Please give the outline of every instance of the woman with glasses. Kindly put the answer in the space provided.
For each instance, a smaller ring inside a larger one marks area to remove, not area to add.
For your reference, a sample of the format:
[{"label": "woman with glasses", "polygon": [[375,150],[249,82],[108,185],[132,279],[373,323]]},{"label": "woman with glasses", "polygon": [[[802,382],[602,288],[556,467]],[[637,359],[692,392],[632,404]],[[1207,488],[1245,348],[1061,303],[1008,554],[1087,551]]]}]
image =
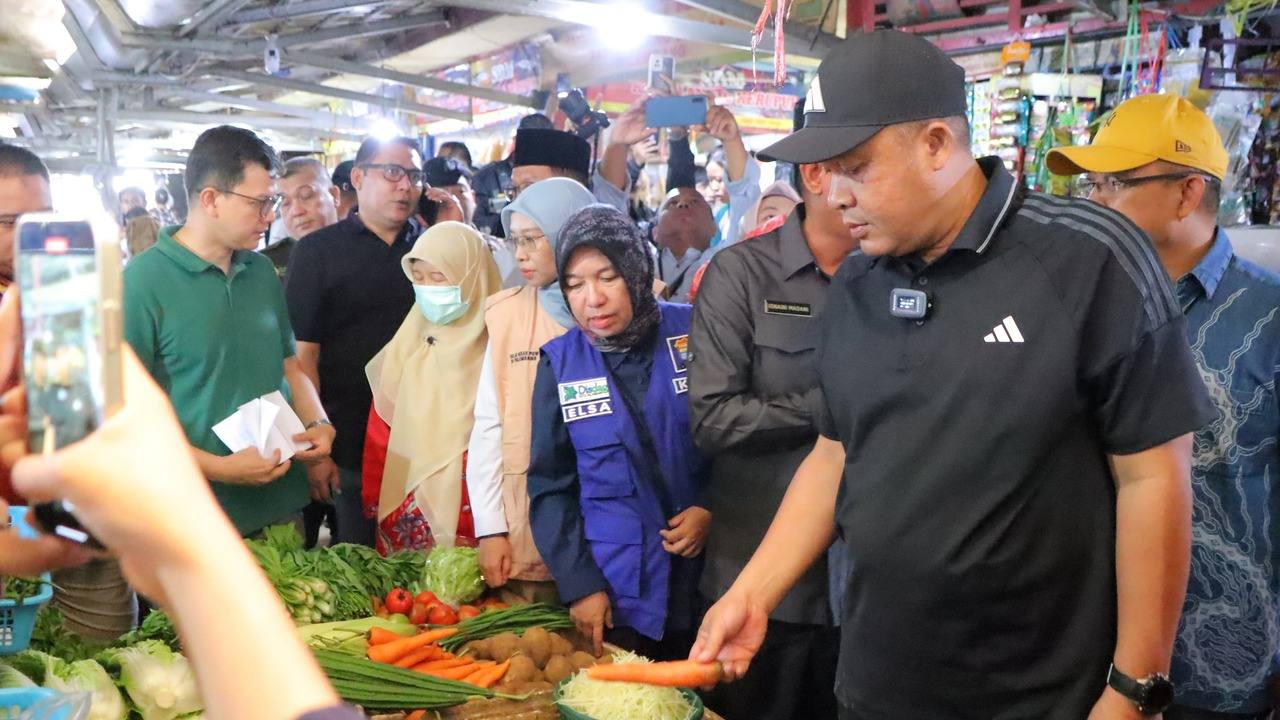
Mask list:
[{"label": "woman with glasses", "polygon": [[473,423],[474,389],[479,379],[487,339],[483,300],[501,287],[497,269],[478,231],[457,222],[445,222],[426,230],[402,261],[403,272],[412,282],[416,302],[393,339],[369,363],[366,370],[373,397],[364,451],[363,486],[365,503],[377,502],[377,545],[381,552],[475,544],[464,475],[467,445]]},{"label": "woman with glasses", "polygon": [[475,422],[469,445],[467,479],[485,579],[493,587],[503,587],[510,600],[557,601],[555,587],[533,541],[528,518],[528,497],[525,485],[529,461],[533,385],[540,347],[576,325],[558,285],[555,258],[558,234],[565,221],[577,211],[596,202],[594,196],[580,184],[567,178],[552,178],[534,184],[503,210],[501,217],[508,244],[513,250],[524,285],[495,294],[486,303],[485,320],[490,338],[476,395]]}]

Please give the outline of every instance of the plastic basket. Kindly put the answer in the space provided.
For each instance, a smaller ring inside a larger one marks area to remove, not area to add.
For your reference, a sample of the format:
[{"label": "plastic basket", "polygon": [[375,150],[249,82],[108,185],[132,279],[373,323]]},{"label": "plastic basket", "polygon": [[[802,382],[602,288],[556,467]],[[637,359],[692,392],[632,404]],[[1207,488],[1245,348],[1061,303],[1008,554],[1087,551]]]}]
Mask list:
[{"label": "plastic basket", "polygon": [[[25,650],[29,645],[37,614],[40,609],[52,599],[53,593],[50,574],[46,573],[40,576],[46,583],[41,592],[34,596],[18,601],[8,599],[0,600],[0,656],[12,654]],[[25,524],[28,507],[9,507],[9,523],[24,537],[36,537],[36,531]]]},{"label": "plastic basket", "polygon": [[87,717],[90,701],[87,694],[79,693],[68,695],[48,689],[38,688],[0,689],[0,720],[80,720]]},{"label": "plastic basket", "polygon": [[[567,679],[557,684],[554,691],[554,698],[561,720],[596,720],[575,710],[562,703],[562,691]],[[686,720],[703,720],[705,712],[704,704],[701,699],[694,691],[687,689],[680,689],[681,694],[693,709]]]}]

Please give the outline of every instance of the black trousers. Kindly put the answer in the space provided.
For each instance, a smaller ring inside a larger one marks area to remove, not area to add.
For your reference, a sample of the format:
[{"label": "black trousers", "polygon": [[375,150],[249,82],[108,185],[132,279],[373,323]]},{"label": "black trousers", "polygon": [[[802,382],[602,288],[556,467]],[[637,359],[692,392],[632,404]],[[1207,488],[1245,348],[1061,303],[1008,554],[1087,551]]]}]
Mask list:
[{"label": "black trousers", "polygon": [[746,675],[736,682],[720,686],[703,695],[704,703],[727,720],[835,720],[839,715],[834,693],[834,687],[839,647],[839,628],[824,626],[795,624],[770,620],[763,646],[752,662]]}]

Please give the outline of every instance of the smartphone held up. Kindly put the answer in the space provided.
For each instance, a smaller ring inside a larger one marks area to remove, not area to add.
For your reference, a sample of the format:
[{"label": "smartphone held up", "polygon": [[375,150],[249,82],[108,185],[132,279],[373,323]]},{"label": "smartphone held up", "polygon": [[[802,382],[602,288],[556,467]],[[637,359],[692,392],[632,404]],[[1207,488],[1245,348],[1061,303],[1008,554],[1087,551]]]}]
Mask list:
[{"label": "smartphone held up", "polygon": [[[121,406],[122,398],[122,290],[120,253],[113,234],[104,228],[95,233],[96,222],[70,214],[48,212],[22,215],[15,233],[15,267],[21,316],[23,382],[26,389],[29,451],[46,455],[88,436]],[[98,546],[63,503],[45,503],[31,509],[36,523],[43,531],[77,542]]]}]

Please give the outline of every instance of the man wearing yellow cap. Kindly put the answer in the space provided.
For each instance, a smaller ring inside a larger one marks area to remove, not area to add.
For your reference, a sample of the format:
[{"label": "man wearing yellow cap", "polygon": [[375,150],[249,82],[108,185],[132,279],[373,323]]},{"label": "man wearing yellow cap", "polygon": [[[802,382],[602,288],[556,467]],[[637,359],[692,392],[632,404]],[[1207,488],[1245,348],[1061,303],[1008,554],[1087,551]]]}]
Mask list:
[{"label": "man wearing yellow cap", "polygon": [[1235,255],[1225,232],[1217,227],[1218,196],[1230,160],[1210,118],[1180,96],[1156,95],[1134,98],[1117,107],[1089,146],[1054,149],[1048,157],[1049,169],[1058,174],[1084,174],[1081,184],[1094,201],[1125,214],[1149,234],[1187,317],[1186,333],[1203,379],[1217,408],[1217,418],[1194,435],[1192,572],[1171,668],[1177,703],[1165,712],[1166,720],[1270,718],[1272,704],[1267,691],[1280,638],[1280,416],[1280,277]]}]

